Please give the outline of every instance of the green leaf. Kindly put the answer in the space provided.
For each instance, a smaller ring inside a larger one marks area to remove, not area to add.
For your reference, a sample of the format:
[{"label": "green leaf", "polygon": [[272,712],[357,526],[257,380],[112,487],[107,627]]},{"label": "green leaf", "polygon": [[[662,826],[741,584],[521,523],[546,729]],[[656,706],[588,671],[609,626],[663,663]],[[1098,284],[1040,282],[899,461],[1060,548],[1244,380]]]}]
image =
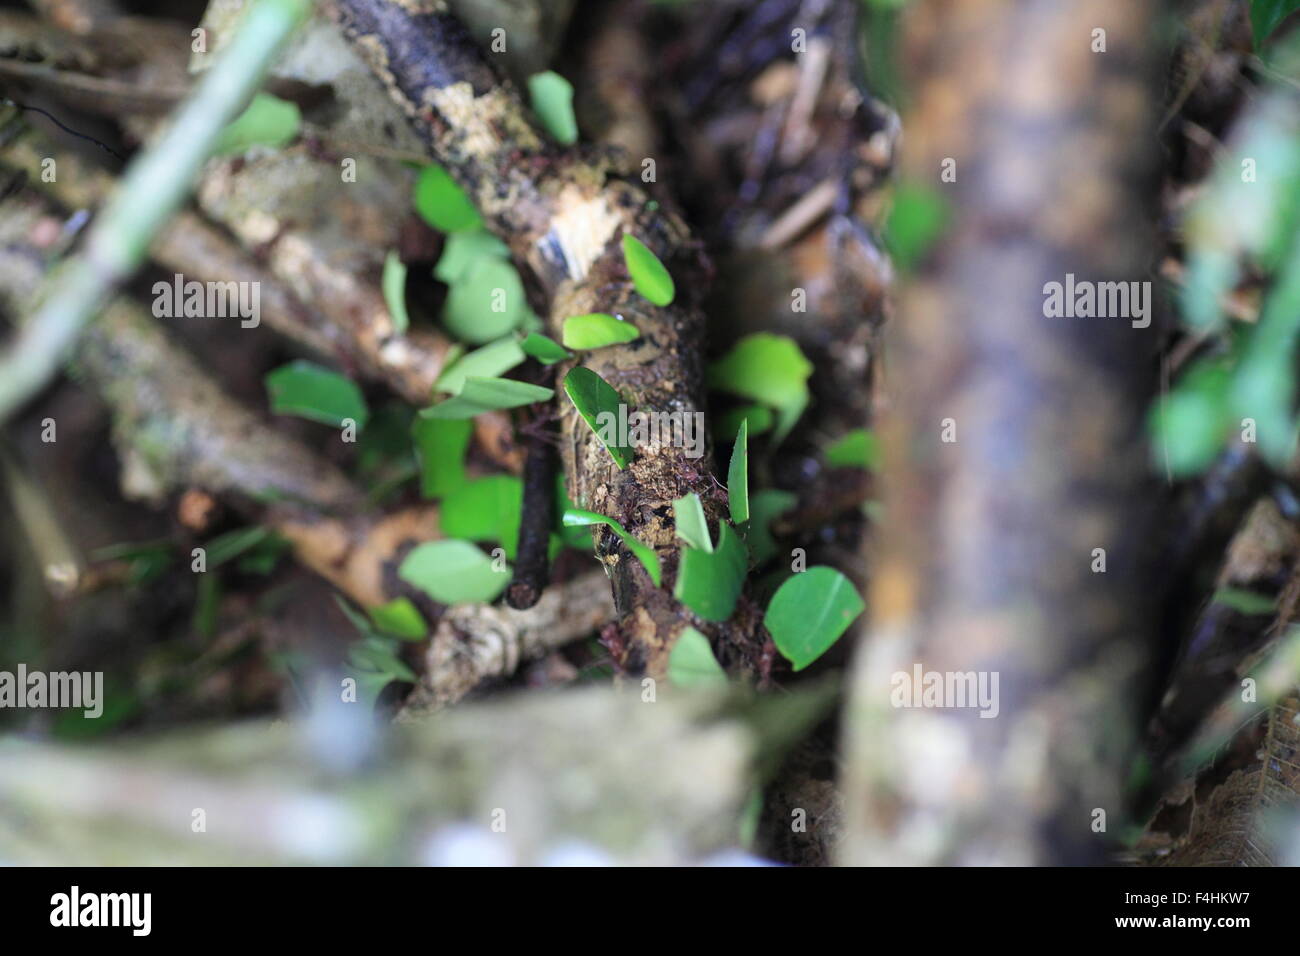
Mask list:
[{"label": "green leaf", "polygon": [[1249,616],[1271,614],[1276,611],[1276,602],[1274,598],[1245,589],[1230,587],[1224,587],[1216,590],[1213,595],[1212,602],[1224,605],[1244,615]]},{"label": "green leaf", "polygon": [[253,526],[224,533],[212,539],[204,545],[205,555],[205,565],[208,570],[212,570],[257,546],[272,537],[270,530],[260,526]]},{"label": "green leaf", "polygon": [[405,287],[407,272],[407,267],[401,260],[396,250],[390,250],[386,256],[382,276],[381,286],[386,305],[397,331],[404,334],[410,325],[405,298]]},{"label": "green leaf", "polygon": [[640,336],[640,332],[635,325],[605,313],[593,313],[568,317],[564,320],[562,334],[563,345],[568,348],[584,350],[589,350],[632,341]]},{"label": "green leaf", "polygon": [[613,519],[593,512],[575,508],[565,510],[563,517],[564,525],[569,527],[597,525],[605,525],[614,531],[645,568],[656,587],[661,586],[661,566],[658,556],[654,550],[642,543],[625,530],[621,524]]},{"label": "green leaf", "polygon": [[435,278],[444,283],[452,284],[460,280],[472,265],[484,258],[509,260],[509,250],[503,242],[483,228],[453,232],[448,236],[441,255],[433,273]]},{"label": "green leaf", "polygon": [[435,384],[434,390],[459,395],[467,378],[497,378],[523,362],[525,358],[524,351],[513,337],[507,336],[466,354],[445,369]]},{"label": "green leaf", "polygon": [[950,216],[949,204],[942,194],[929,187],[904,183],[895,188],[892,207],[884,232],[885,242],[901,272],[910,271],[920,260],[947,226]]},{"label": "green leaf", "polygon": [[486,411],[524,406],[551,398],[555,392],[551,389],[502,378],[487,378],[469,377],[465,382],[459,394],[431,407],[421,410],[419,414],[424,418],[437,419],[460,419],[471,418]]},{"label": "green leaf", "polygon": [[418,679],[413,671],[397,656],[394,645],[382,637],[370,636],[351,645],[348,654],[349,663],[356,669],[378,676],[386,677],[383,686],[395,679],[413,683]]},{"label": "green leaf", "polygon": [[1250,0],[1250,17],[1253,33],[1255,48],[1259,49],[1265,41],[1282,22],[1285,18],[1300,8],[1300,0]]},{"label": "green leaf", "polygon": [[298,360],[268,373],[264,378],[273,413],[293,415],[314,421],[340,427],[346,418],[354,420],[358,429],[364,428],[369,416],[368,409],[359,388],[348,378],[325,367],[303,360]]},{"label": "green leaf", "polygon": [[1218,360],[1202,360],[1189,369],[1171,392],[1156,402],[1152,410],[1152,453],[1158,467],[1167,464],[1171,475],[1184,477],[1200,473],[1212,463],[1224,446],[1230,421],[1228,395],[1231,382],[1231,374],[1226,364]]},{"label": "green leaf", "polygon": [[443,323],[457,339],[473,344],[483,344],[502,337],[519,326],[527,312],[527,305],[518,273],[510,261],[490,257],[476,259],[451,286],[443,310]]},{"label": "green leaf", "polygon": [[452,539],[425,543],[412,550],[399,567],[398,574],[401,579],[431,596],[435,600],[444,604],[477,603],[490,602],[498,596],[511,579],[508,565],[502,572],[493,569],[493,559],[470,542]]},{"label": "green leaf", "polygon": [[416,211],[425,221],[438,230],[451,233],[482,227],[482,220],[470,199],[442,166],[432,163],[422,169],[414,186],[413,201]]},{"label": "green leaf", "polygon": [[592,545],[592,534],[581,526],[569,526],[564,523],[563,517],[568,511],[576,509],[576,503],[568,497],[563,474],[557,471],[555,483],[556,526],[564,546],[580,550],[584,550]]},{"label": "green leaf", "polygon": [[778,649],[799,671],[816,661],[848,628],[865,606],[853,585],[841,572],[829,567],[817,566],[795,574],[783,583],[772,598],[764,617],[764,622]]},{"label": "green leaf", "polygon": [[771,429],[775,419],[771,410],[761,405],[750,404],[729,409],[718,416],[713,433],[718,435],[735,434],[739,429],[742,422],[747,422],[749,435],[760,435]]},{"label": "green leaf", "polygon": [[421,493],[426,498],[438,498],[447,495],[465,483],[466,477],[464,461],[473,428],[472,422],[467,419],[440,419],[417,417],[412,426],[412,433],[421,473]]},{"label": "green leaf", "polygon": [[374,624],[380,631],[407,640],[420,640],[427,635],[427,624],[413,603],[407,597],[398,597],[384,604],[369,609],[369,615]]},{"label": "green leaf", "polygon": [[810,400],[806,382],[814,370],[793,339],[768,333],[757,333],[743,338],[725,355],[710,366],[708,376],[711,387],[773,406],[779,410],[777,440],[784,438]]},{"label": "green leaf", "polygon": [[563,388],[579,413],[610,454],[619,468],[623,469],[634,459],[635,451],[630,445],[617,445],[617,426],[620,408],[624,403],[617,391],[595,372],[580,366],[570,370],[564,378]]},{"label": "green leaf", "polygon": [[666,674],[673,684],[682,687],[720,685],[727,683],[727,675],[715,657],[707,637],[689,624],[679,635],[670,652]]},{"label": "green leaf", "polygon": [[555,363],[572,357],[572,353],[568,351],[548,337],[539,333],[534,332],[528,334],[520,344],[522,351],[527,355],[546,365],[551,365]]},{"label": "green leaf", "polygon": [[824,453],[826,465],[830,467],[856,467],[874,471],[878,468],[880,457],[879,443],[875,435],[865,429],[855,429],[828,445]]},{"label": "green leaf", "polygon": [[709,552],[689,547],[683,547],[674,596],[705,620],[720,622],[730,617],[743,586],[748,564],[748,553],[744,542],[728,523],[723,522],[720,527],[719,541],[716,550]]},{"label": "green leaf", "polygon": [[515,559],[522,509],[523,489],[521,480],[511,475],[496,475],[469,482],[447,496],[440,509],[440,527],[444,536],[480,542],[486,541],[500,543],[510,561]]},{"label": "green leaf", "polygon": [[731,519],[736,524],[743,524],[749,520],[747,421],[742,421],[734,445],[728,471],[728,501]]},{"label": "green leaf", "polygon": [[714,548],[700,497],[695,492],[674,500],[675,532],[692,547],[712,554]]},{"label": "green leaf", "polygon": [[213,155],[229,155],[245,152],[250,146],[263,145],[278,148],[288,144],[297,137],[301,124],[301,114],[297,104],[260,92],[255,94],[248,107],[223,130],[214,149]]},{"label": "green leaf", "polygon": [[747,540],[754,563],[760,565],[776,555],[777,549],[770,531],[770,526],[773,520],[794,507],[797,502],[797,495],[791,492],[777,489],[769,489],[754,493],[750,501],[750,519],[747,531]]},{"label": "green leaf", "polygon": [[637,292],[656,306],[665,306],[671,303],[675,296],[675,285],[668,271],[654,253],[639,240],[629,234],[623,234],[622,247],[627,268]]},{"label": "green leaf", "polygon": [[571,145],[577,141],[577,126],[572,104],[574,89],[567,79],[552,71],[545,71],[529,76],[528,85],[533,110],[549,134],[558,142],[564,145]]}]

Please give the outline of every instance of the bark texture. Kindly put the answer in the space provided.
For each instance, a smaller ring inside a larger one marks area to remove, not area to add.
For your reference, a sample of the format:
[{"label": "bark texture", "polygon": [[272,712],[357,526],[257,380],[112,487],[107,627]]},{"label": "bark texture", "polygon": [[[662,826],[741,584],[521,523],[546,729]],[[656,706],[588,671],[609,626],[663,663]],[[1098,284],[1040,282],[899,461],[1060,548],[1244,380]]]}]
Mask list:
[{"label": "bark texture", "polygon": [[[1124,818],[1121,784],[1138,717],[1141,672],[1151,649],[1153,588],[1143,563],[1141,526],[1147,469],[1140,435],[1157,326],[1134,328],[1128,318],[1047,318],[1044,305],[1047,282],[1146,280],[1151,262],[1145,172],[1155,139],[1147,65],[1158,48],[1149,28],[1156,3],[1130,0],[1067,4],[1029,0],[953,0],[909,7],[903,60],[918,71],[903,149],[906,176],[943,197],[951,219],[901,303],[887,372],[892,411],[885,425],[886,520],[871,590],[872,625],[857,658],[850,715],[847,861],[892,864],[1036,864],[1098,860]],[[926,673],[999,675],[998,714],[984,719],[977,708],[900,707],[897,695],[918,664]],[[956,160],[956,182],[939,179],[945,157]],[[1105,52],[1093,52],[1098,30],[1105,30]],[[1096,571],[1096,549],[1105,549],[1105,572]],[[1097,832],[1098,810],[1106,811],[1106,832]]]},{"label": "bark texture", "polygon": [[[539,131],[514,88],[443,4],[434,0],[341,0],[336,6],[345,32],[407,114],[431,151],[475,201],[489,228],[508,243],[516,259],[531,275],[539,306],[557,337],[564,317],[593,312],[620,314],[643,333],[637,341],[584,354],[580,361],[620,391],[630,411],[691,413],[703,410],[701,301],[710,270],[683,220],[660,198],[652,200],[638,177],[640,158],[559,148]],[[712,518],[718,515],[709,455],[688,459],[684,448],[660,444],[640,447],[630,467],[621,471],[562,394],[561,452],[570,496],[579,506],[610,516],[659,553],[665,569],[664,588],[656,588],[645,571],[611,531],[601,528],[595,532],[597,553],[609,569],[623,639],[614,643],[617,661],[624,670],[662,673],[675,635],[693,618],[670,595],[678,557],[671,502],[691,491],[700,493]],[[674,277],[678,295],[668,307],[655,307],[636,293],[622,257],[621,236],[632,233],[653,250]]]}]

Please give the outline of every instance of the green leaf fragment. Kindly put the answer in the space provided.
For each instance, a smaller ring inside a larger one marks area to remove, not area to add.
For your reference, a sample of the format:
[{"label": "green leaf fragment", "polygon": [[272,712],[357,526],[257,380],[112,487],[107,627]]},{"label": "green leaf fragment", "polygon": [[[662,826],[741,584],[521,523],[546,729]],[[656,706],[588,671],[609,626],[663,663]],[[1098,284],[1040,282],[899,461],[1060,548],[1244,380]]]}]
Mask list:
[{"label": "green leaf fragment", "polygon": [[483,344],[502,337],[519,326],[528,312],[522,284],[517,271],[511,262],[493,257],[482,257],[472,262],[452,284],[443,308],[443,321],[449,332],[458,339],[473,344]]},{"label": "green leaf fragment", "polygon": [[532,332],[525,337],[520,344],[522,351],[544,365],[550,365],[571,358],[573,354],[548,337],[539,333]]},{"label": "green leaf fragment", "polygon": [[434,269],[434,277],[440,281],[449,284],[455,283],[479,260],[489,258],[509,260],[509,250],[503,242],[485,229],[479,228],[454,232],[448,235],[442,254]]},{"label": "green leaf fragment", "polygon": [[728,494],[729,508],[732,521],[737,524],[743,524],[749,520],[747,424],[742,420],[734,445],[728,471]]},{"label": "green leaf fragment", "polygon": [[441,231],[450,233],[482,227],[482,219],[470,199],[442,166],[432,163],[422,169],[413,187],[413,204],[418,214],[433,227]]},{"label": "green leaf fragment", "polygon": [[750,518],[747,531],[747,540],[753,561],[758,566],[776,555],[777,549],[771,534],[770,527],[773,520],[794,507],[797,502],[797,495],[791,492],[777,489],[768,489],[754,493],[750,501]]},{"label": "green leaf fragment", "polygon": [[252,146],[259,145],[277,148],[287,145],[297,137],[301,124],[301,112],[296,104],[260,91],[253,98],[246,109],[223,130],[214,149],[214,155],[229,155],[243,153]]},{"label": "green leaf fragment", "polygon": [[710,552],[688,547],[683,547],[674,596],[705,620],[720,622],[730,617],[743,586],[748,564],[748,552],[744,542],[731,526],[725,522],[721,524],[717,548]]},{"label": "green leaf fragment", "polygon": [[413,603],[407,597],[398,597],[384,604],[369,609],[369,615],[375,626],[382,632],[407,640],[419,640],[427,635],[427,624]]},{"label": "green leaf fragment", "polygon": [[653,304],[660,307],[669,305],[675,297],[675,287],[672,277],[659,259],[645,244],[630,234],[623,234],[622,245],[625,261],[636,291]]},{"label": "green leaf fragment", "polygon": [[639,337],[640,333],[636,326],[607,313],[592,313],[568,317],[564,320],[562,334],[563,345],[570,349],[589,350],[629,342]]},{"label": "green leaf fragment", "polygon": [[441,498],[464,484],[466,477],[464,460],[473,429],[472,423],[467,419],[441,419],[417,417],[412,426],[412,434],[421,474],[421,493],[426,498]]},{"label": "green leaf fragment", "polygon": [[775,407],[778,411],[777,441],[781,440],[793,426],[809,401],[807,383],[813,368],[792,338],[766,333],[757,333],[743,338],[725,355],[709,367],[708,378],[711,387]]},{"label": "green leaf fragment", "polygon": [[822,656],[849,627],[865,606],[853,585],[842,573],[830,567],[818,566],[795,574],[783,583],[772,598],[764,617],[764,622],[778,650],[793,664],[796,671],[802,670]]},{"label": "green leaf fragment", "polygon": [[874,471],[878,468],[880,459],[879,443],[875,435],[866,429],[855,429],[828,445],[824,452],[826,464],[830,467],[856,467]]},{"label": "green leaf fragment", "polygon": [[565,511],[563,518],[565,526],[573,527],[578,526],[605,525],[615,532],[626,546],[639,560],[656,586],[661,586],[661,564],[655,551],[635,538],[617,521],[600,514],[582,509],[573,508]]},{"label": "green leaf fragment", "polygon": [[511,475],[496,475],[470,481],[445,497],[440,512],[440,528],[445,537],[500,544],[509,560],[515,559],[522,509],[523,489],[521,480]]},{"label": "green leaf fragment", "polygon": [[576,142],[578,130],[572,105],[574,90],[570,82],[562,76],[552,71],[545,71],[529,76],[528,84],[532,108],[549,134],[558,142],[564,145],[571,145]]},{"label": "green leaf fragment", "polygon": [[445,369],[435,384],[435,390],[455,395],[460,393],[467,378],[497,378],[524,362],[525,352],[513,337],[508,336],[483,346],[462,356]]},{"label": "green leaf fragment", "polygon": [[677,535],[694,548],[712,553],[714,548],[700,497],[694,492],[674,501],[675,530]]},{"label": "green leaf fragment", "polygon": [[396,250],[390,250],[386,256],[382,276],[381,286],[385,301],[395,328],[400,333],[405,333],[410,325],[405,298],[405,285],[407,273],[407,267],[401,260]]},{"label": "green leaf fragment", "polygon": [[267,374],[264,379],[273,413],[287,414],[339,427],[348,419],[355,421],[358,429],[364,428],[369,412],[360,390],[351,380],[337,372],[311,362],[300,360],[281,367]]},{"label": "green leaf fragment", "polygon": [[398,574],[401,579],[426,593],[435,600],[445,604],[480,603],[492,601],[503,591],[510,579],[510,567],[504,564],[501,571],[496,569],[492,558],[470,542],[452,539],[425,543],[410,552],[399,567]]},{"label": "green leaf fragment", "polygon": [[582,418],[596,435],[621,470],[634,459],[635,452],[631,445],[618,445],[618,427],[620,409],[624,403],[617,391],[595,372],[580,366],[570,370],[564,378],[563,388]]},{"label": "green leaf fragment", "polygon": [[674,644],[668,659],[667,676],[674,685],[682,687],[725,685],[728,676],[716,659],[707,637],[690,625],[683,629]]},{"label": "green leaf fragment", "polygon": [[465,419],[493,410],[518,407],[549,399],[554,395],[553,389],[501,378],[484,378],[470,377],[465,381],[458,394],[438,404],[420,411],[421,417],[433,419]]}]

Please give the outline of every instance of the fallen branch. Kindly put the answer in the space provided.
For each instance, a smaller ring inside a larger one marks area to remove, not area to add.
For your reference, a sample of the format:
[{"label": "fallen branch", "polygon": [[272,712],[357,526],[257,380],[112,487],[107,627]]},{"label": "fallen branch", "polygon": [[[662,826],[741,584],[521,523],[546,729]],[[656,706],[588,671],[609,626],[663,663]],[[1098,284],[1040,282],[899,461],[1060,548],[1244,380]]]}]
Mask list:
[{"label": "fallen branch", "polygon": [[[431,151],[475,201],[488,227],[509,245],[516,259],[527,267],[549,303],[549,324],[556,335],[567,316],[593,312],[621,314],[643,333],[635,342],[590,352],[580,361],[620,391],[630,411],[691,413],[703,409],[701,301],[710,273],[699,247],[680,217],[661,201],[653,202],[623,160],[558,149],[539,132],[511,84],[500,75],[441,1],[408,5],[388,0],[342,0],[335,6],[346,34],[405,111]],[[665,588],[658,588],[613,533],[603,528],[596,531],[597,553],[609,567],[624,641],[616,662],[622,669],[662,674],[674,639],[692,617],[670,595],[678,555],[671,501],[692,491],[700,494],[711,518],[719,515],[710,454],[691,459],[682,447],[641,447],[630,467],[620,470],[568,401],[562,403],[561,450],[570,495],[580,506],[610,516],[659,553],[665,568]],[[657,309],[636,293],[623,261],[619,240],[628,233],[643,241],[671,271],[679,294],[670,305]]]}]

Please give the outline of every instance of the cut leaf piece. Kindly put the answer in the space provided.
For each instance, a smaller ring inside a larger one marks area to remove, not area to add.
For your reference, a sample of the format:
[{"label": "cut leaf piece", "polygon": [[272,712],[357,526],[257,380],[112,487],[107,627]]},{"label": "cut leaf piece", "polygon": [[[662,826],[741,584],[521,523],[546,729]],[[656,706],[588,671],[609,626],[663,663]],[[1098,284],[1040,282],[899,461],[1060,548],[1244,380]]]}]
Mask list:
[{"label": "cut leaf piece", "polygon": [[427,624],[410,599],[405,597],[398,597],[384,604],[369,609],[369,615],[374,624],[380,631],[407,640],[419,640],[427,635]]},{"label": "cut leaf piece", "polygon": [[299,107],[294,103],[263,92],[257,92],[246,109],[223,130],[214,149],[214,155],[227,155],[245,152],[250,146],[261,145],[278,148],[296,139],[301,125],[301,115]]},{"label": "cut leaf piece", "polygon": [[473,344],[484,344],[505,335],[519,326],[527,311],[522,283],[512,263],[495,257],[483,257],[473,261],[451,286],[443,311],[443,321],[449,331],[460,340]]},{"label": "cut leaf piece", "polygon": [[465,483],[466,477],[464,460],[474,425],[468,419],[438,419],[417,417],[412,425],[412,433],[421,473],[421,493],[426,498],[441,498]]},{"label": "cut leaf piece", "polygon": [[445,369],[435,384],[435,390],[459,395],[467,378],[497,378],[524,361],[526,355],[513,337],[507,336],[466,354]]},{"label": "cut leaf piece", "polygon": [[893,203],[885,228],[885,242],[899,270],[905,272],[910,271],[927,252],[947,226],[951,213],[947,199],[934,188],[904,182],[895,188]]},{"label": "cut leaf piece", "polygon": [[485,378],[469,377],[465,382],[459,394],[431,407],[421,410],[419,414],[424,418],[439,419],[460,419],[471,418],[484,412],[499,409],[518,407],[549,399],[554,393],[553,389],[502,378]]},{"label": "cut leaf piece", "polygon": [[459,280],[472,265],[483,258],[509,259],[509,250],[502,241],[483,228],[456,231],[448,236],[441,255],[433,273],[435,278],[444,283],[452,284]]},{"label": "cut leaf piece", "polygon": [[718,417],[713,433],[717,435],[736,434],[742,421],[747,422],[749,435],[760,435],[771,429],[775,419],[771,409],[760,405],[751,404],[730,409],[721,413]]},{"label": "cut leaf piece", "polygon": [[749,520],[747,422],[742,420],[734,445],[728,471],[728,499],[731,518],[735,524],[743,524]]},{"label": "cut leaf piece", "polygon": [[562,145],[571,145],[577,141],[577,125],[572,105],[574,89],[570,82],[559,74],[549,70],[529,76],[528,85],[533,111],[551,136]]},{"label": "cut leaf piece", "polygon": [[271,537],[271,530],[260,526],[252,526],[223,533],[204,544],[205,566],[209,571],[256,547]]},{"label": "cut leaf piece", "polygon": [[875,435],[866,429],[855,429],[828,445],[824,452],[826,464],[830,467],[855,467],[871,470],[878,468],[880,455],[879,443]]},{"label": "cut leaf piece", "polygon": [[714,548],[700,497],[694,492],[674,501],[675,530],[677,535],[692,547],[709,553],[713,552]]},{"label": "cut leaf piece", "polygon": [[381,285],[386,304],[395,327],[399,333],[405,333],[409,326],[409,317],[406,306],[405,295],[405,285],[407,273],[407,267],[401,260],[396,250],[390,250],[385,259]]},{"label": "cut leaf piece", "polygon": [[642,242],[630,234],[623,234],[622,244],[626,265],[637,292],[656,306],[665,306],[671,303],[675,296],[675,285],[668,271],[654,253]]},{"label": "cut leaf piece", "polygon": [[625,468],[635,457],[633,446],[618,444],[618,426],[623,401],[617,391],[595,372],[580,366],[569,370],[563,382],[564,390],[581,416],[605,447],[620,469]]},{"label": "cut leaf piece", "polygon": [[563,345],[568,348],[584,350],[595,349],[631,341],[639,337],[640,333],[636,326],[606,313],[592,313],[568,317],[564,321],[562,335]]},{"label": "cut leaf piece", "polygon": [[500,543],[510,561],[515,558],[521,517],[523,492],[521,479],[510,475],[495,475],[468,482],[445,498],[440,509],[440,529],[446,537]]},{"label": "cut leaf piece", "polygon": [[551,365],[555,363],[572,357],[572,353],[548,337],[539,333],[529,333],[520,343],[521,351],[545,365]]},{"label": "cut leaf piece", "polygon": [[768,489],[754,493],[750,502],[751,515],[747,533],[747,540],[754,563],[760,565],[776,555],[777,549],[771,534],[770,527],[773,520],[792,508],[797,502],[797,495],[791,492],[777,489]]},{"label": "cut leaf piece", "polygon": [[674,644],[669,656],[667,671],[668,678],[674,684],[681,687],[716,685],[725,684],[728,676],[716,659],[707,637],[690,625],[683,629]]},{"label": "cut leaf piece", "polygon": [[772,598],[764,617],[764,622],[777,648],[799,671],[816,661],[843,634],[865,606],[853,585],[841,572],[829,567],[817,566],[795,574],[783,583]]},{"label": "cut leaf piece", "polygon": [[454,232],[479,228],[482,224],[481,217],[467,195],[442,166],[431,164],[422,169],[414,185],[413,202],[417,213],[431,225],[442,232]]},{"label": "cut leaf piece", "polygon": [[495,570],[493,559],[470,542],[459,540],[442,540],[423,544],[414,549],[403,561],[398,570],[401,579],[430,595],[434,600],[447,604],[488,602],[496,598],[509,582],[511,574],[508,564],[501,571]]},{"label": "cut leaf piece", "polygon": [[730,617],[743,586],[748,564],[748,554],[744,542],[728,523],[721,523],[718,545],[712,553],[688,547],[682,549],[680,566],[673,595],[706,621],[722,622]]},{"label": "cut leaf piece", "polygon": [[806,383],[813,369],[793,339],[768,333],[756,333],[742,339],[722,358],[709,367],[708,381],[711,387],[773,406],[780,411],[776,439],[783,439],[808,403],[809,395]]},{"label": "cut leaf piece", "polygon": [[347,419],[355,420],[359,429],[364,428],[369,412],[359,388],[351,380],[337,372],[305,360],[298,360],[268,373],[265,378],[272,411],[278,414],[288,414],[339,427]]},{"label": "cut leaf piece", "polygon": [[661,564],[655,551],[638,540],[624,529],[622,525],[613,519],[597,513],[575,508],[565,510],[563,518],[565,526],[578,526],[605,525],[612,529],[643,565],[656,586],[661,586]]}]

